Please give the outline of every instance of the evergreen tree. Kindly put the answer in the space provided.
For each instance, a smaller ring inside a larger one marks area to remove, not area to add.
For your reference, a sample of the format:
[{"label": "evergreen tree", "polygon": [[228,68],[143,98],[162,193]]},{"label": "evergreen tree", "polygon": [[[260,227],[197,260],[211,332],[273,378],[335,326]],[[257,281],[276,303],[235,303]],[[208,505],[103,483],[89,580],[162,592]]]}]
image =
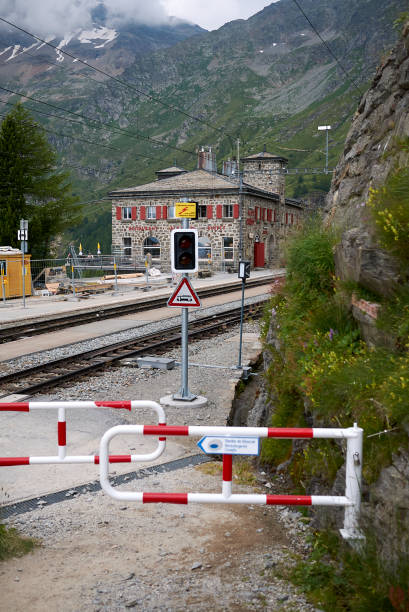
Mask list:
[{"label": "evergreen tree", "polygon": [[21,218],[29,220],[29,251],[33,257],[41,258],[50,255],[52,240],[65,229],[80,222],[80,208],[75,197],[71,197],[68,173],[56,171],[57,157],[47,141],[42,127],[34,121],[31,115],[19,102],[6,117],[0,127],[0,245],[18,246],[17,233]]}]

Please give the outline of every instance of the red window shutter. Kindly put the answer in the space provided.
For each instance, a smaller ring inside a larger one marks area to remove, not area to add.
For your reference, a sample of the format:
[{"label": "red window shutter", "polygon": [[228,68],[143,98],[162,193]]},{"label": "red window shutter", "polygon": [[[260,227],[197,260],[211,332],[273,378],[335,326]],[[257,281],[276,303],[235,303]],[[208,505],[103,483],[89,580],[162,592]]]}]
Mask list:
[{"label": "red window shutter", "polygon": [[288,213],[285,213],[285,224],[288,224]]},{"label": "red window shutter", "polygon": [[156,206],[156,219],[158,220],[162,219],[161,218],[162,207],[160,206]]},{"label": "red window shutter", "polygon": [[121,208],[122,207],[118,206],[116,208],[116,218],[117,220],[121,220]]},{"label": "red window shutter", "polygon": [[272,220],[272,210],[268,209],[267,212],[267,222],[271,222]]},{"label": "red window shutter", "polygon": [[255,209],[255,220],[258,221],[259,219],[259,207],[256,206]]},{"label": "red window shutter", "polygon": [[222,218],[222,212],[223,208],[222,205],[217,205],[216,208],[216,216],[218,219]]},{"label": "red window shutter", "polygon": [[145,220],[146,218],[146,208],[145,206],[141,206],[140,209],[140,218],[141,220]]},{"label": "red window shutter", "polygon": [[131,214],[132,220],[136,220],[137,216],[137,210],[135,206],[133,206],[131,210]]},{"label": "red window shutter", "polygon": [[163,219],[167,219],[167,213],[168,211],[167,206],[163,206],[162,209],[162,217]]},{"label": "red window shutter", "polygon": [[291,224],[295,223],[294,222],[294,216],[295,215],[291,214]]},{"label": "red window shutter", "polygon": [[234,204],[233,207],[233,218],[238,219],[239,217],[239,204]]},{"label": "red window shutter", "polygon": [[212,219],[213,217],[213,206],[211,205],[207,205],[207,217],[208,219]]}]

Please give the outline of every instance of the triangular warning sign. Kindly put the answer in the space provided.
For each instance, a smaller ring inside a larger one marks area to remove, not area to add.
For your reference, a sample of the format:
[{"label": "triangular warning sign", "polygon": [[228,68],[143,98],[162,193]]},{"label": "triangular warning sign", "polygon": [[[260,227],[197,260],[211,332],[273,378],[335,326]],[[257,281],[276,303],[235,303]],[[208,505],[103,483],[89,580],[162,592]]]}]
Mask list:
[{"label": "triangular warning sign", "polygon": [[186,277],[183,277],[173,294],[168,301],[167,304],[170,307],[201,307],[200,301],[196,293]]}]

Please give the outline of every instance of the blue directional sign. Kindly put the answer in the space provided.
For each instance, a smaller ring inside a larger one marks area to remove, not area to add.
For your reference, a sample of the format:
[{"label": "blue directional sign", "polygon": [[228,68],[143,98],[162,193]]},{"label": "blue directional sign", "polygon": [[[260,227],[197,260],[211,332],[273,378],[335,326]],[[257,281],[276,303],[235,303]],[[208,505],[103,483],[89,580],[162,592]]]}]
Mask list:
[{"label": "blue directional sign", "polygon": [[200,449],[207,454],[220,454],[243,455],[259,455],[259,437],[234,437],[212,436],[204,436],[197,444]]}]

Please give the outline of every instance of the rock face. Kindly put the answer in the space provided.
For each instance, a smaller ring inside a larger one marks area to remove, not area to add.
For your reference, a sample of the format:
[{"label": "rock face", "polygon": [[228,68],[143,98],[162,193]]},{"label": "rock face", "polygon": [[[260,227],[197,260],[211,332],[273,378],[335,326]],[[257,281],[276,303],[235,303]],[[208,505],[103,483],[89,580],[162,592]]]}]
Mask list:
[{"label": "rock face", "polygon": [[361,100],[346,140],[344,152],[336,168],[326,203],[326,224],[339,226],[343,231],[341,241],[335,254],[337,273],[342,279],[355,281],[381,295],[389,295],[399,278],[397,267],[391,257],[377,244],[367,204],[369,189],[382,184],[396,163],[403,164],[407,162],[408,154],[396,151],[396,142],[409,136],[409,23],[406,23],[400,42],[379,67],[370,88]]}]

